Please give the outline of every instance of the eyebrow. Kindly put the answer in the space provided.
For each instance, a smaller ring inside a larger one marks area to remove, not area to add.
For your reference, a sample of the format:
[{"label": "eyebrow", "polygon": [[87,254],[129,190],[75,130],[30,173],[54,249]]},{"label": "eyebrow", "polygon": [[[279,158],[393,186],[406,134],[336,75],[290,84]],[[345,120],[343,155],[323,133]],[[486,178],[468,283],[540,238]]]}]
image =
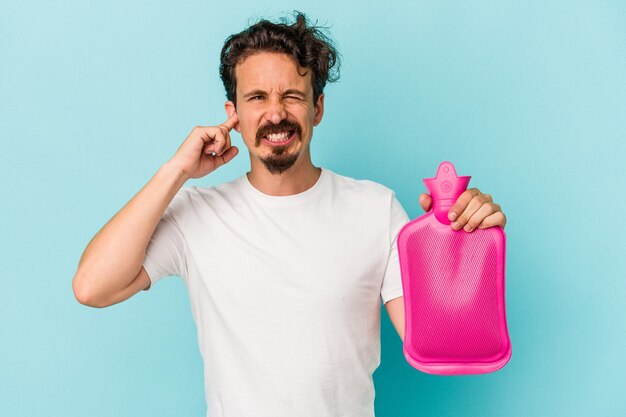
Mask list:
[{"label": "eyebrow", "polygon": [[258,95],[264,95],[268,94],[264,91],[259,89],[257,89],[243,95],[244,98],[246,98]]},{"label": "eyebrow", "polygon": [[305,96],[306,98],[306,93],[296,89],[289,89],[285,91],[283,95],[298,95],[304,98]]},{"label": "eyebrow", "polygon": [[[253,96],[262,95],[267,95],[266,91],[260,89],[256,89],[243,95],[244,98],[248,98]],[[306,93],[296,89],[288,89],[282,94],[285,95],[297,95],[302,97],[306,97]]]}]

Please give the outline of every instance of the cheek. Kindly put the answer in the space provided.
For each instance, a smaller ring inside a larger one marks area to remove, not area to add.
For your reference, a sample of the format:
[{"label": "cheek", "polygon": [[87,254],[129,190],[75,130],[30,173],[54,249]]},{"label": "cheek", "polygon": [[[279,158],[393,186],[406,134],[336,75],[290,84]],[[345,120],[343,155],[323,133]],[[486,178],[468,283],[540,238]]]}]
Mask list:
[{"label": "cheek", "polygon": [[238,112],[239,120],[239,131],[244,138],[251,137],[253,140],[256,134],[259,125],[257,119],[254,114],[250,114],[250,112],[245,112],[243,114]]},{"label": "cheek", "polygon": [[306,105],[301,105],[299,106],[295,105],[289,109],[288,108],[288,113],[290,113],[294,119],[299,121],[303,126],[301,126],[305,129],[304,122],[308,123],[312,123],[315,117],[315,111]]}]

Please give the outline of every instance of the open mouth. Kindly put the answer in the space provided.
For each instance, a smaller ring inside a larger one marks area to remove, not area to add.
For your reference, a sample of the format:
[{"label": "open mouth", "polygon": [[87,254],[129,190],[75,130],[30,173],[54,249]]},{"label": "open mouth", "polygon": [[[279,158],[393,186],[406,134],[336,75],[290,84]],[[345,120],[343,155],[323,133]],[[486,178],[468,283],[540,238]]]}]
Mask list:
[{"label": "open mouth", "polygon": [[295,130],[290,130],[288,131],[279,132],[275,133],[271,133],[261,138],[266,143],[272,145],[285,145],[291,142],[295,136]]}]

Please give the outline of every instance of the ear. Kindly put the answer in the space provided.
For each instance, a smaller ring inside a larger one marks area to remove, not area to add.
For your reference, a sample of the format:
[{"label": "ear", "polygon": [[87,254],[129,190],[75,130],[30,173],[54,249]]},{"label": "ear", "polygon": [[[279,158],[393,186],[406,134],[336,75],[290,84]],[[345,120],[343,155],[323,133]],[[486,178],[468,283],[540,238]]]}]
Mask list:
[{"label": "ear", "polygon": [[321,121],[324,113],[324,93],[320,94],[316,103],[315,104],[315,113],[313,126],[317,126]]},{"label": "ear", "polygon": [[[229,100],[225,102],[225,110],[227,114],[228,118],[230,118],[235,112],[236,114],[236,109],[235,104],[231,101]],[[240,133],[240,130],[239,121],[234,127],[235,130]]]}]

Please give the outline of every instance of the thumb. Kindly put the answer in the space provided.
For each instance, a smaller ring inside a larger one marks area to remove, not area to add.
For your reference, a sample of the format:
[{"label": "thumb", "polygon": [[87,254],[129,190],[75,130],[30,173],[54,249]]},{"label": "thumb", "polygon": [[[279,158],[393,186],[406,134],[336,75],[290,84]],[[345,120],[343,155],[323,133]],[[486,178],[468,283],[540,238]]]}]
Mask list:
[{"label": "thumb", "polygon": [[420,196],[419,201],[422,208],[426,212],[430,210],[432,202],[432,199],[430,195],[426,193],[422,193]]}]

